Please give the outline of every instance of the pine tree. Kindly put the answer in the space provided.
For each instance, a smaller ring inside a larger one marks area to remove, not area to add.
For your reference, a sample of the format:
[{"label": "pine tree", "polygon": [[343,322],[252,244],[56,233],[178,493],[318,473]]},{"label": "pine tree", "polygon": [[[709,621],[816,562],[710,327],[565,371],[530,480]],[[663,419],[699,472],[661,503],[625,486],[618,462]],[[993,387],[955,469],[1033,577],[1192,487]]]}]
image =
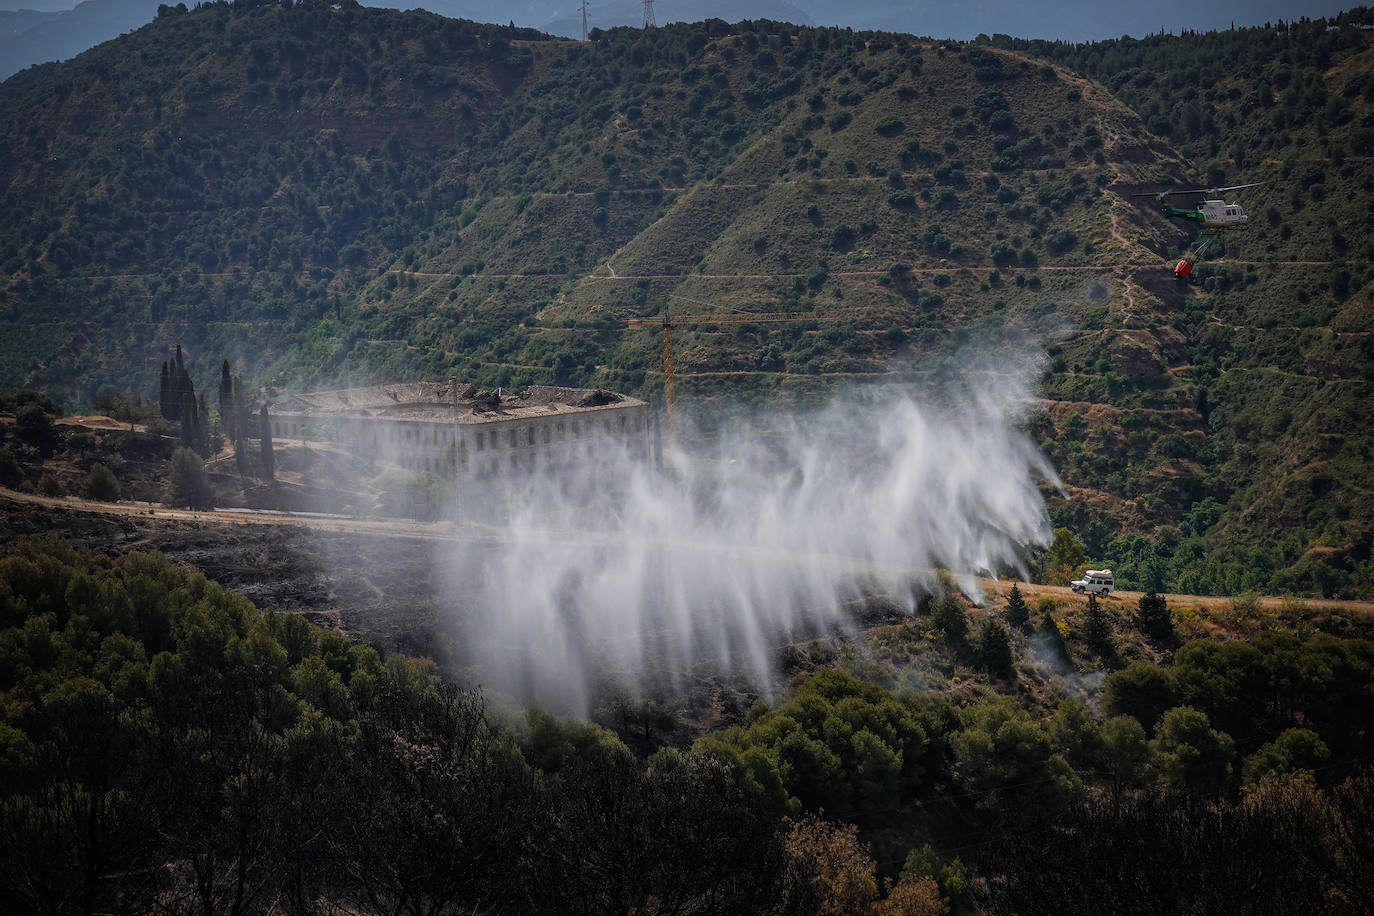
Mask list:
[{"label": "pine tree", "polygon": [[1012,654],[1009,634],[1005,626],[995,619],[990,617],[985,619],[980,627],[978,640],[979,644],[979,665],[994,676],[1006,676],[1012,673]]},{"label": "pine tree", "polygon": [[274,479],[275,471],[275,464],[268,411],[268,407],[265,403],[261,408],[260,417],[261,433],[262,462],[265,475],[269,480]]},{"label": "pine tree", "polygon": [[195,452],[187,448],[178,448],[173,455],[169,477],[169,500],[173,505],[199,509],[210,509],[213,504],[211,488],[201,460]]},{"label": "pine tree", "polygon": [[1061,660],[1067,660],[1067,650],[1056,620],[1050,610],[1046,609],[1035,635],[1035,640],[1055,654]]},{"label": "pine tree", "polygon": [[963,645],[968,639],[968,618],[963,606],[956,597],[947,593],[943,593],[932,600],[930,608],[931,622],[936,629],[942,631],[947,642],[956,647]]},{"label": "pine tree", "polygon": [[1115,648],[1112,639],[1111,625],[1104,610],[1095,594],[1089,594],[1083,627],[1084,641],[1095,653],[1104,658],[1113,655]]},{"label": "pine tree", "polygon": [[1151,589],[1139,598],[1136,622],[1138,629],[1148,638],[1160,644],[1168,644],[1173,642],[1176,636],[1171,615],[1165,598]]},{"label": "pine tree", "polygon": [[1029,621],[1030,615],[1029,609],[1017,585],[1014,583],[1008,595],[1007,605],[1005,611],[1006,618],[1010,626],[1019,629],[1023,629]]},{"label": "pine tree", "polygon": [[87,498],[104,501],[115,501],[119,499],[121,491],[120,486],[112,471],[104,464],[96,462],[92,466],[83,483],[83,493]]}]

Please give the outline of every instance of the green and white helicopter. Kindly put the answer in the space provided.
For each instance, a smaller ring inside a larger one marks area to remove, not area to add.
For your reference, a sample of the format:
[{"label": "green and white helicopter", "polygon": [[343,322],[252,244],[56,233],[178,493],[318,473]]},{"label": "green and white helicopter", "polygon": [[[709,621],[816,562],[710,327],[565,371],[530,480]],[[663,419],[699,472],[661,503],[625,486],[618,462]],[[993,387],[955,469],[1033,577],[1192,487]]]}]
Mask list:
[{"label": "green and white helicopter", "polygon": [[[1257,186],[1265,182],[1253,182],[1241,185],[1204,189],[1193,189],[1166,191],[1158,194],[1153,192],[1131,195],[1135,197],[1156,197],[1165,215],[1198,223],[1202,228],[1197,244],[1189,255],[1185,255],[1175,267],[1174,272],[1179,279],[1186,278],[1212,242],[1217,240],[1221,231],[1247,228],[1249,217],[1241,205],[1208,196],[1235,191]],[[1203,195],[1203,200],[1195,208],[1179,208],[1171,205],[1170,197],[1186,195]]]}]

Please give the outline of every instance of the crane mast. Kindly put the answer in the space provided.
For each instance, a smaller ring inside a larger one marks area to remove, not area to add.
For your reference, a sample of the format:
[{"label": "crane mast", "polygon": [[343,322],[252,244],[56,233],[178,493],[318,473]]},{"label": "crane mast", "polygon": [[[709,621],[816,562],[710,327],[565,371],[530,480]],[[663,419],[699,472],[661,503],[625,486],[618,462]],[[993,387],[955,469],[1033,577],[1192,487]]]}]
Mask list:
[{"label": "crane mast", "polygon": [[[664,393],[665,423],[669,441],[675,441],[675,412],[676,404],[675,381],[675,368],[672,341],[672,331],[674,323],[665,304],[662,316],[657,318],[637,318],[626,321],[628,327],[650,327],[657,326],[661,328]],[[678,325],[769,323],[778,322],[839,320],[849,316],[839,314],[822,316],[814,313],[782,312],[756,312],[758,313],[695,314],[675,319]]]}]

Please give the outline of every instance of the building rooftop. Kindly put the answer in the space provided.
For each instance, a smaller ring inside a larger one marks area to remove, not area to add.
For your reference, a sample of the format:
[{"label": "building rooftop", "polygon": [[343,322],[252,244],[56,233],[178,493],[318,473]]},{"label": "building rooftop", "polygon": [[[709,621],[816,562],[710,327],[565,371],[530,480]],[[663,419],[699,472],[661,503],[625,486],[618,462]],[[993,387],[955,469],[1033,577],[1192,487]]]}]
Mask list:
[{"label": "building rooftop", "polygon": [[479,423],[585,412],[614,407],[645,406],[644,401],[604,389],[587,389],[550,386],[531,386],[516,395],[500,389],[488,390],[457,382],[456,401],[453,385],[437,383],[404,383],[298,394],[269,408],[269,414],[315,417],[321,419],[337,416],[379,418],[428,422],[452,422],[456,418],[459,423]]}]

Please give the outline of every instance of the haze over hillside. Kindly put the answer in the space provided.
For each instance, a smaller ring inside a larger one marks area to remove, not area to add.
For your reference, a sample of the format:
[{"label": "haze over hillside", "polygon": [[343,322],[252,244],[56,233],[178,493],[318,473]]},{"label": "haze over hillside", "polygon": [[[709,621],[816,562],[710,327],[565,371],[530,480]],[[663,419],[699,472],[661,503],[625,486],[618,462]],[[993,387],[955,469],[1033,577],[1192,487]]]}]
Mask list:
[{"label": "haze over hillside", "polygon": [[[0,88],[0,179],[8,212],[29,214],[0,228],[0,385],[38,387],[80,404],[108,386],[148,393],[169,345],[184,343],[202,388],[227,357],[271,399],[287,391],[382,380],[461,377],[480,385],[593,384],[661,398],[659,339],[625,321],[674,311],[680,392],[710,433],[713,412],[750,404],[809,403],[843,386],[941,377],[971,340],[1030,337],[1048,350],[1042,404],[1028,425],[1060,470],[1071,495],[1053,511],[1128,580],[1196,591],[1369,589],[1374,493],[1368,438],[1374,356],[1369,339],[1374,66],[1368,11],[1292,27],[1072,45],[1007,39],[964,45],[765,23],[609,30],[592,46],[521,30],[377,9],[236,5],[177,12],[66,64],[19,73]],[[1194,235],[1134,193],[1268,181],[1240,194],[1253,228],[1226,240],[1226,256],[1178,283],[1169,268]],[[687,323],[690,314],[793,311],[797,321]]]}]

